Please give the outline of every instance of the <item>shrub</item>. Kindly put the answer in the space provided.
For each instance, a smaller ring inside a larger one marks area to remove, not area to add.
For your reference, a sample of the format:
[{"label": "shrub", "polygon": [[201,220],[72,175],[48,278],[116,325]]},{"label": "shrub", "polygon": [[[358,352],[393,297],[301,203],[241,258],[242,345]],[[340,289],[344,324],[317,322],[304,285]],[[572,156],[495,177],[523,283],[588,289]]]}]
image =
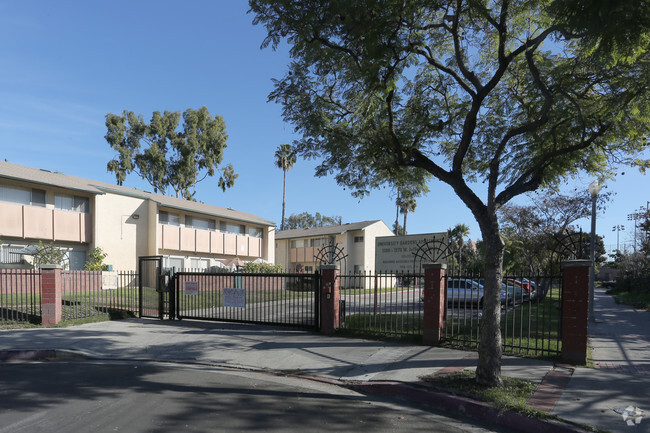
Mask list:
[{"label": "shrub", "polygon": [[107,255],[100,247],[95,247],[89,254],[88,259],[85,264],[84,267],[85,270],[98,271],[103,271],[108,270],[108,266],[103,262]]},{"label": "shrub", "polygon": [[272,274],[282,273],[282,269],[281,265],[275,265],[263,263],[259,263],[247,262],[244,267],[244,272],[247,273]]}]

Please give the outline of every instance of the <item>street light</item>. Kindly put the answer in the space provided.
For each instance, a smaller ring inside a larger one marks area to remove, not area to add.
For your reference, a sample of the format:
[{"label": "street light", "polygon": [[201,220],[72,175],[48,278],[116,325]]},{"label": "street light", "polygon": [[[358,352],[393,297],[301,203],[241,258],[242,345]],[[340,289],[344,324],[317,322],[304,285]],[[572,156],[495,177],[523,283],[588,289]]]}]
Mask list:
[{"label": "street light", "polygon": [[622,225],[614,225],[612,231],[617,231],[617,253],[620,253],[619,240],[620,235],[620,231],[624,231],[625,229],[626,228]]},{"label": "street light", "polygon": [[591,227],[590,246],[590,262],[589,295],[588,313],[589,321],[595,322],[594,303],[594,293],[595,271],[595,242],[596,220],[596,210],[597,198],[601,190],[601,186],[597,180],[595,180],[589,185],[588,189],[592,199]]},{"label": "street light", "polygon": [[643,217],[643,215],[647,212],[647,208],[645,208],[641,206],[638,211],[627,215],[627,219],[630,221],[634,220],[634,252],[636,255],[637,249],[637,225],[638,225],[637,221],[638,219]]}]

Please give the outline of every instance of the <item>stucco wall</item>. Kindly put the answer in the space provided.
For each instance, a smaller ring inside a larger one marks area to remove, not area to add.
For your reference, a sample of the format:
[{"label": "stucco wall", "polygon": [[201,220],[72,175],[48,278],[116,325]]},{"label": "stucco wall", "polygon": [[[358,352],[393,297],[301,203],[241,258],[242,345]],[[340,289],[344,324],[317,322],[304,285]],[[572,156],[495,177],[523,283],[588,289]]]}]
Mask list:
[{"label": "stucco wall", "polygon": [[[148,202],[143,199],[113,194],[96,195],[94,212],[95,224],[95,239],[92,247],[98,246],[102,248],[104,252],[108,254],[104,262],[113,266],[113,269],[122,271],[131,270],[137,270],[137,257],[150,255],[148,246],[149,242],[150,215]],[[155,229],[156,222],[152,221]]]},{"label": "stucco wall", "polygon": [[379,222],[365,228],[364,243],[364,267],[367,272],[375,273],[375,240],[377,237],[388,236],[394,236],[394,234],[386,224],[382,222]]}]

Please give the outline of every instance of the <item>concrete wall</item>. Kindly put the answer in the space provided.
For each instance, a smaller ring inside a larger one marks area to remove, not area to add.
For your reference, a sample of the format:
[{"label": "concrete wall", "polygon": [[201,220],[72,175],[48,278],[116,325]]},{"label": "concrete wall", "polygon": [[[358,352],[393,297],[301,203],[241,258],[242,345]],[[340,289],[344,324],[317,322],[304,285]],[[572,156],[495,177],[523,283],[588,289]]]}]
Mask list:
[{"label": "concrete wall", "polygon": [[124,271],[137,269],[137,257],[150,255],[148,238],[150,225],[155,227],[156,221],[151,221],[151,215],[148,202],[144,199],[114,194],[98,195],[95,199],[94,219],[95,223],[95,238],[92,247],[101,247],[104,252],[108,254],[104,262],[113,266],[113,269]]}]

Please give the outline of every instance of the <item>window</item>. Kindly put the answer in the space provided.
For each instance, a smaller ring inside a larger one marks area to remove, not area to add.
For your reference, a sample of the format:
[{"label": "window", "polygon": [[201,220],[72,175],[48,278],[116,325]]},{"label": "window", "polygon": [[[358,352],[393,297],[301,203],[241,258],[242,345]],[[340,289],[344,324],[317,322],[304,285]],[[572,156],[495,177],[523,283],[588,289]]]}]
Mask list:
[{"label": "window", "polygon": [[45,200],[46,194],[44,190],[38,189],[31,189],[4,185],[0,185],[0,201],[4,201],[26,205],[45,206]]},{"label": "window", "polygon": [[305,240],[292,240],[291,243],[291,248],[302,248],[307,246],[307,241]]},{"label": "window", "polygon": [[198,270],[202,271],[206,271],[209,267],[209,260],[207,259],[194,258],[190,258],[190,265],[191,271],[196,271]]},{"label": "window", "polygon": [[305,273],[310,273],[310,274],[314,272],[313,270],[313,266],[304,266],[303,271]]},{"label": "window", "polygon": [[263,232],[262,228],[254,227],[249,227],[248,230],[248,235],[252,237],[261,238],[263,238]]},{"label": "window", "polygon": [[233,234],[245,234],[245,229],[244,225],[235,224],[222,221],[221,223],[220,221],[220,231]]},{"label": "window", "polygon": [[361,265],[354,265],[354,271],[353,269],[354,274],[358,274],[362,273],[362,269],[363,270]]},{"label": "window", "polygon": [[178,214],[171,213],[164,211],[160,211],[159,214],[159,220],[160,224],[179,226],[180,224],[180,218]]},{"label": "window", "polygon": [[166,257],[164,260],[164,267],[169,268],[174,268],[175,271],[182,271],[184,268],[184,260],[183,258],[171,257]]},{"label": "window", "polygon": [[85,213],[89,213],[89,199],[85,197],[74,196],[61,194],[55,194],[55,208],[61,210],[65,210],[78,212]]},{"label": "window", "polygon": [[354,238],[354,242],[356,243],[360,243],[364,242],[364,237],[362,236],[355,236]]},{"label": "window", "polygon": [[214,220],[195,217],[187,215],[185,218],[185,226],[197,229],[206,230],[212,230],[212,231],[216,230],[216,221]]},{"label": "window", "polygon": [[31,204],[34,206],[38,206],[45,207],[46,203],[46,194],[45,190],[36,189],[32,189],[31,194]]},{"label": "window", "polygon": [[331,239],[325,238],[318,238],[314,239],[310,239],[310,246],[313,247],[320,247],[329,245],[331,241]]}]

